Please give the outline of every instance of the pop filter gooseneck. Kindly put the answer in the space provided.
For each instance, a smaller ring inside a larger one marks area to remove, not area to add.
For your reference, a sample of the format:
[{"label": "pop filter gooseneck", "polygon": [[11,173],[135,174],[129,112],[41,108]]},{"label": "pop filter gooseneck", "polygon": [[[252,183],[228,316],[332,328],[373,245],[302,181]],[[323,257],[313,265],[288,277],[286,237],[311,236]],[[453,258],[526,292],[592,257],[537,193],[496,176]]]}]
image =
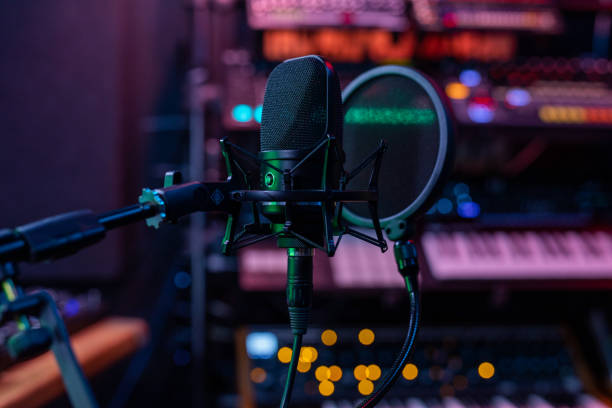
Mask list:
[{"label": "pop filter gooseneck", "polygon": [[[452,145],[452,124],[446,107],[435,84],[422,74],[410,68],[395,66],[384,66],[366,72],[350,83],[343,93],[344,113],[344,146],[349,170],[358,164],[352,161],[375,149],[380,139],[384,139],[389,145],[380,169],[378,213],[380,217],[380,223],[390,240],[395,240],[394,253],[399,271],[405,282],[409,299],[409,318],[407,335],[397,358],[375,390],[359,404],[359,408],[373,408],[392,387],[410,358],[418,330],[420,310],[420,301],[418,285],[418,261],[416,247],[409,239],[413,229],[408,227],[408,221],[427,210],[444,180],[444,176],[451,167]],[[358,203],[345,204],[342,216],[348,222],[359,227],[374,228],[374,223],[366,208]],[[369,180],[363,174],[355,177],[350,184],[350,188],[367,188]]]},{"label": "pop filter gooseneck", "polygon": [[[366,72],[351,82],[343,92],[344,114],[344,136],[343,145],[347,159],[345,167],[350,169],[357,165],[358,158],[375,149],[379,140],[384,139],[389,146],[381,166],[379,178],[379,214],[381,224],[390,239],[395,240],[405,237],[407,230],[407,220],[420,214],[427,210],[441,185],[452,161],[452,124],[446,107],[435,84],[424,75],[410,68],[397,66],[383,66]],[[343,216],[348,222],[359,227],[373,228],[372,221],[365,206],[355,203],[345,205]],[[368,188],[367,174],[360,174],[350,182],[350,189]]]}]

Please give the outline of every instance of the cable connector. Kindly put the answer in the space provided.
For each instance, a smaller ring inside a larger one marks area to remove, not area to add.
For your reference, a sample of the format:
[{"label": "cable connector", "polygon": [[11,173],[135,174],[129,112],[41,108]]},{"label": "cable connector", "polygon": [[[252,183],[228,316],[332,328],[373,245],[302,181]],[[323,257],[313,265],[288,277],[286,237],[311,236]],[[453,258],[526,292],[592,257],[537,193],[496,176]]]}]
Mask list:
[{"label": "cable connector", "polygon": [[415,279],[418,275],[419,269],[417,250],[415,244],[411,241],[399,240],[394,243],[394,253],[399,273],[405,278]]},{"label": "cable connector", "polygon": [[288,261],[287,284],[286,292],[290,323],[291,330],[294,335],[301,335],[305,334],[310,320],[313,288],[313,248],[288,248]]}]

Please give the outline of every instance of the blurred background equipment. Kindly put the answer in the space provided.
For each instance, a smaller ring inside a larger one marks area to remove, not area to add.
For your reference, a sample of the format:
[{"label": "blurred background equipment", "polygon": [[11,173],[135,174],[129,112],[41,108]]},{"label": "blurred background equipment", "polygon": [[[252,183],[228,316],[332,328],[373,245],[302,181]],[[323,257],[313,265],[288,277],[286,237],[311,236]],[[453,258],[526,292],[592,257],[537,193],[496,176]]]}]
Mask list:
[{"label": "blurred background equipment", "polygon": [[[238,144],[257,152],[265,81],[274,66],[286,58],[318,53],[333,62],[343,87],[366,70],[388,63],[412,66],[428,74],[447,95],[457,123],[455,165],[439,199],[433,203],[418,226],[416,243],[421,255],[424,323],[414,359],[382,407],[599,406],[612,402],[611,314],[612,256],[611,102],[610,5],[603,0],[307,1],[202,0],[185,2],[42,0],[38,2],[3,2],[0,8],[0,124],[2,128],[0,226],[19,225],[67,209],[92,208],[96,213],[130,203],[143,185],[161,185],[159,175],[170,169],[180,169],[192,179],[220,180],[225,176],[217,140],[228,135]],[[148,320],[151,339],[139,352],[92,377],[92,386],[102,405],[123,406],[273,406],[286,369],[286,306],[284,296],[286,255],[273,246],[250,247],[233,259],[217,255],[225,221],[212,215],[154,233],[139,227],[111,233],[104,243],[70,259],[24,268],[22,277],[29,287],[51,287],[73,333],[104,316],[121,314]],[[309,332],[293,399],[297,407],[347,407],[372,390],[384,375],[404,323],[402,285],[391,258],[347,236],[343,248],[333,259],[315,254],[313,321],[318,329]],[[19,363],[3,369],[0,383]],[[62,396],[47,406],[67,406]]]}]

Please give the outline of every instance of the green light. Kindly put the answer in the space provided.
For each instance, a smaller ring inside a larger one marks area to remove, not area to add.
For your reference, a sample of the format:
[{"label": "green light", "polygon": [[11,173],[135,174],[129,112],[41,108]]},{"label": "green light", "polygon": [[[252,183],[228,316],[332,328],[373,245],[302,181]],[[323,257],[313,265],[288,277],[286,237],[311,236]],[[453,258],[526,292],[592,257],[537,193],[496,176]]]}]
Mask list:
[{"label": "green light", "polygon": [[252,108],[248,105],[244,104],[240,104],[235,106],[232,110],[232,116],[236,121],[241,123],[248,122],[253,119],[253,112]]},{"label": "green light", "polygon": [[432,124],[435,119],[435,114],[433,110],[429,109],[405,108],[359,108],[353,107],[348,110],[345,116],[345,122],[349,124],[374,125],[374,124],[391,125],[425,125]]}]

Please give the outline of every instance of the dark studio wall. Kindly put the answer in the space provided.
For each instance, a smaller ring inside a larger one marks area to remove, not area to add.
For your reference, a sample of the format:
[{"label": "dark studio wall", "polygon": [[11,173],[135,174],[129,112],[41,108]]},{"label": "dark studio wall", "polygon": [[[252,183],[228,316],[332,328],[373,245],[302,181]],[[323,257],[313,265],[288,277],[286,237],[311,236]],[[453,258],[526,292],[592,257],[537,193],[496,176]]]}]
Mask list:
[{"label": "dark studio wall", "polygon": [[[100,212],[135,203],[142,185],[147,181],[151,135],[142,131],[143,118],[158,113],[169,72],[175,71],[177,44],[184,39],[184,11],[180,2],[101,0],[30,0],[0,2],[0,228],[19,225],[43,217],[76,209],[87,208]],[[126,259],[140,256],[146,241],[142,226],[111,233],[103,242],[71,258],[48,264],[23,267],[25,279],[43,282],[79,280],[90,281],[111,281],[125,272]]]}]

